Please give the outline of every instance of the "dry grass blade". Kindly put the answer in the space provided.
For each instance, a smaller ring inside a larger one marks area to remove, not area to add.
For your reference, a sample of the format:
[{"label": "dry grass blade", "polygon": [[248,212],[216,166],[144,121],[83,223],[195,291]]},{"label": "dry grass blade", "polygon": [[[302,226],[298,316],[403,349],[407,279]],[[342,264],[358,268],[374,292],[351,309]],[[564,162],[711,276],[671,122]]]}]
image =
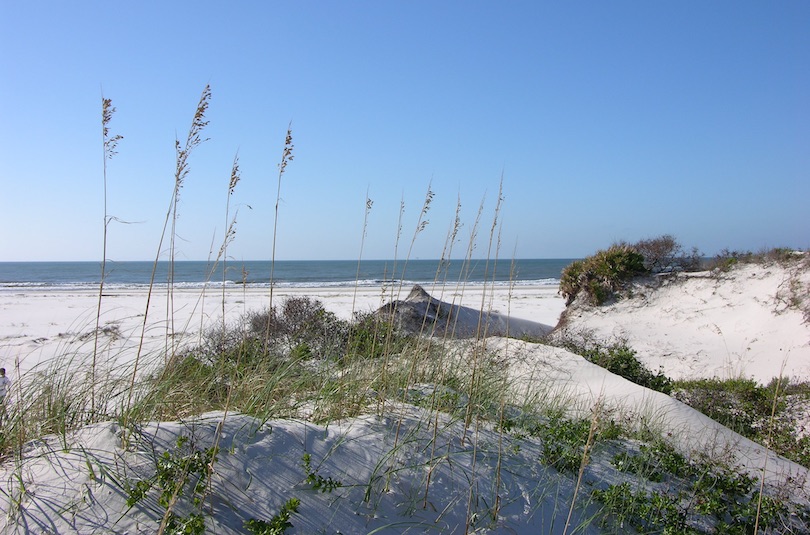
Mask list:
[{"label": "dry grass blade", "polygon": [[[101,274],[99,285],[94,341],[93,356],[91,365],[92,381],[94,386],[98,355],[98,348],[103,291],[106,277],[107,246],[108,228],[110,221],[107,206],[107,161],[117,154],[117,146],[123,136],[110,134],[109,126],[116,109],[112,104],[112,100],[102,96],[102,133],[103,155],[103,228]],[[95,390],[93,386],[91,401],[91,417],[93,419],[96,411],[95,402]]]},{"label": "dry grass blade", "polygon": [[[173,320],[171,312],[172,303],[171,298],[173,271],[175,227],[177,214],[176,210],[179,192],[184,180],[188,173],[188,159],[193,149],[204,141],[201,136],[202,129],[209,123],[204,119],[211,96],[210,86],[206,85],[199,100],[188,135],[185,148],[181,149],[178,141],[176,141],[177,157],[173,192],[166,215],[150,277],[138,346],[135,353],[123,422],[125,431],[122,436],[122,441],[126,443],[127,426],[129,422],[129,411],[132,407],[132,398],[143,350],[148,324],[149,311],[157,269],[170,219],[172,222],[172,229],[170,253],[169,280],[169,299],[167,299],[167,320],[167,330],[172,324]],[[168,346],[170,337],[167,331],[165,362],[168,362],[169,351]]]},{"label": "dry grass blade", "polygon": [[271,254],[269,306],[272,311],[273,305],[273,297],[275,270],[276,249],[278,230],[279,205],[281,200],[281,193],[282,179],[288,164],[294,159],[293,150],[291,122],[286,130],[285,142],[280,163],[278,165],[277,188],[274,213],[273,236]]}]

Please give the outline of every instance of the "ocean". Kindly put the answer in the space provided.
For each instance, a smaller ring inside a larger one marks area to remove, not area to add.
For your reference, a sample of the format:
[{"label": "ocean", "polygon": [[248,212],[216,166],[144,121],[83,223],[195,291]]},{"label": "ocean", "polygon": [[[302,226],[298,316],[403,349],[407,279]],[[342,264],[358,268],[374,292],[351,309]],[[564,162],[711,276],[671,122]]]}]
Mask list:
[{"label": "ocean", "polygon": [[[494,262],[483,260],[450,260],[440,264],[439,260],[364,260],[358,264],[356,260],[336,261],[276,261],[273,268],[271,261],[231,261],[226,264],[223,278],[223,265],[214,266],[206,261],[179,261],[174,263],[172,283],[176,287],[200,288],[206,285],[247,285],[253,287],[269,287],[272,279],[276,287],[324,287],[379,286],[386,283],[427,284],[437,280],[452,284],[462,282],[473,285],[493,284],[498,285],[557,285],[563,268],[571,263],[573,259],[519,259]],[[63,289],[97,287],[101,278],[101,262],[0,262],[0,288],[58,288]],[[169,262],[159,262],[155,268],[154,262],[142,261],[108,262],[106,266],[105,286],[111,288],[144,287],[149,285],[155,269],[154,282],[160,287],[169,284]]]}]

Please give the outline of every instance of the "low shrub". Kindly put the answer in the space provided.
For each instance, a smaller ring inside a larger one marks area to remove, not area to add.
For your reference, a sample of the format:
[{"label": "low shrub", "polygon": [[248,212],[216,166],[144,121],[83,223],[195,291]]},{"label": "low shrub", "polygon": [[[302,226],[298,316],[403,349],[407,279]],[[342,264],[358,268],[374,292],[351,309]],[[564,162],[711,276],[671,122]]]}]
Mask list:
[{"label": "low shrub", "polygon": [[727,248],[723,249],[712,259],[708,262],[707,269],[720,273],[727,272],[736,264],[757,264],[776,263],[780,265],[786,265],[796,263],[803,261],[807,262],[810,257],[806,252],[798,251],[796,249],[783,247],[777,247],[769,249],[765,249],[758,252],[731,250]]},{"label": "low shrub", "polygon": [[595,305],[601,305],[616,295],[619,290],[623,288],[624,284],[634,277],[648,273],[648,269],[644,266],[644,257],[629,245],[613,245],[609,249],[600,251],[592,256],[580,261],[575,261],[564,269],[561,275],[560,292],[569,304],[581,293],[585,294],[590,302]]},{"label": "low shrub", "polygon": [[270,351],[290,352],[301,346],[306,346],[314,358],[338,357],[345,348],[350,327],[349,322],[340,319],[333,313],[326,310],[320,301],[306,297],[292,297],[285,300],[279,312],[276,307],[251,315],[247,320],[249,327],[248,337],[262,340]]},{"label": "low shrub", "polygon": [[575,473],[579,468],[582,461],[590,431],[591,423],[588,419],[569,420],[559,415],[554,415],[545,423],[540,425],[536,431],[538,435],[543,437],[543,461],[547,464],[562,472]]},{"label": "low shrub", "polygon": [[[410,340],[373,315],[358,316],[354,322],[343,320],[324,309],[321,302],[308,298],[291,298],[279,307],[248,315],[237,325],[230,327],[221,326],[205,334],[199,344],[174,355],[152,375],[148,392],[139,402],[137,410],[158,417],[197,414],[213,410],[220,410],[228,404],[247,414],[262,417],[295,414],[296,408],[313,399],[321,400],[319,411],[331,414],[331,409],[359,408],[366,389],[356,385],[356,393],[344,386],[340,388],[341,402],[324,392],[332,380],[334,368],[354,366],[361,371],[371,370],[364,361],[403,352]],[[363,373],[356,370],[353,376],[362,377]],[[347,400],[355,398],[356,403],[350,405]],[[326,397],[333,401],[324,404]]]},{"label": "low shrub", "polygon": [[626,282],[635,277],[649,273],[672,273],[684,271],[697,271],[703,268],[703,258],[696,247],[687,252],[673,235],[666,234],[655,238],[642,239],[632,244],[624,242],[616,243],[606,250],[600,250],[592,256],[574,262],[565,268],[561,275],[560,291],[569,304],[583,291],[591,304],[600,305],[616,295]]},{"label": "low shrub", "polygon": [[693,248],[687,253],[679,242],[671,235],[667,234],[655,238],[643,239],[629,246],[644,256],[644,264],[647,269],[654,273],[685,271],[696,271],[700,269],[702,264],[702,258],[697,248]]},{"label": "low shrub", "polygon": [[612,464],[621,471],[640,475],[653,482],[661,482],[674,477],[681,478],[687,478],[692,476],[694,471],[692,466],[688,460],[671,446],[660,439],[652,443],[639,445],[639,454],[632,454],[628,451],[621,452],[613,458]]},{"label": "low shrub", "polygon": [[[626,452],[616,456],[612,463],[621,470],[642,476],[655,483],[651,485],[631,485],[628,481],[592,491],[592,497],[603,504],[601,525],[619,527],[624,534],[631,525],[637,532],[652,533],[691,534],[716,533],[743,535],[753,533],[756,523],[766,534],[778,526],[787,528],[789,533],[795,533],[786,521],[791,514],[783,501],[767,495],[762,495],[761,506],[758,511],[759,495],[755,488],[756,479],[730,466],[699,456],[689,461],[664,444],[660,442],[642,447],[639,454],[633,455]],[[649,488],[658,489],[648,493]]]},{"label": "low shrub", "polygon": [[667,394],[672,392],[672,380],[665,375],[662,369],[654,373],[637,359],[635,350],[623,344],[609,346],[593,345],[586,347],[578,346],[569,342],[563,346],[570,351],[578,354],[597,365],[636,384]]},{"label": "low shrub", "polygon": [[378,315],[371,313],[355,313],[355,320],[349,329],[345,348],[346,352],[344,360],[359,357],[377,358],[386,354],[399,353],[406,344],[410,338],[397,332],[391,323],[383,320]]},{"label": "low shrub", "polygon": [[[765,387],[750,379],[736,379],[722,380],[716,378],[675,382],[672,396],[746,437],[767,446],[779,454],[805,466],[810,466],[810,437],[804,433],[802,409],[810,399],[810,388],[807,383],[787,383],[774,380]],[[771,415],[774,408],[774,396],[778,396],[773,419]]]}]

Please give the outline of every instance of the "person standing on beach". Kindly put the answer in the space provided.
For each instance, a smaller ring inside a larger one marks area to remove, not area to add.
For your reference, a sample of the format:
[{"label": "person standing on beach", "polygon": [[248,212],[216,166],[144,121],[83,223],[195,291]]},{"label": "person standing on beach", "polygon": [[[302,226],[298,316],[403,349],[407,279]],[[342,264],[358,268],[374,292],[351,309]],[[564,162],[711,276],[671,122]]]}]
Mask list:
[{"label": "person standing on beach", "polygon": [[10,379],[6,376],[6,372],[5,368],[0,368],[0,424],[1,426],[6,415],[6,407],[5,400],[7,395],[10,391],[10,387],[11,383]]}]

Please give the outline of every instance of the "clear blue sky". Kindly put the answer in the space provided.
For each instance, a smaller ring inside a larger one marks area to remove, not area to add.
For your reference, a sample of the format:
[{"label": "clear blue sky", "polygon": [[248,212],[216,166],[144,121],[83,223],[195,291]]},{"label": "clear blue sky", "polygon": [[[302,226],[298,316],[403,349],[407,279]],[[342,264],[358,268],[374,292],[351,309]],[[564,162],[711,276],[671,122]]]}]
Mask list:
[{"label": "clear blue sky", "polygon": [[428,185],[435,194],[426,229],[416,238],[412,258],[439,258],[460,197],[463,223],[455,256],[463,255],[481,202],[484,207],[476,256],[485,256],[501,176],[504,200],[500,216],[501,256],[526,258],[581,257],[611,244],[669,233],[710,255],[725,247],[751,250],[774,246],[810,248],[810,2],[538,2],[423,1],[235,2],[16,2],[2,0],[0,12],[0,260],[99,260],[102,248],[103,198],[100,104],[102,92],[118,108],[110,129],[123,136],[117,156],[108,162],[108,214],[128,223],[111,223],[107,256],[114,260],[154,259],[173,187],[175,138],[185,139],[199,95],[207,83],[213,88],[205,142],[193,154],[178,208],[177,259],[205,259],[223,240],[227,183],[234,155],[238,150],[243,176],[231,201],[238,210],[237,235],[228,252],[235,259],[269,259],[271,252],[277,169],[287,126],[292,121],[295,151],[281,187],[277,252],[278,259],[358,259],[366,194],[373,200],[363,258],[393,258],[400,202],[405,205],[399,257],[408,249]]}]

